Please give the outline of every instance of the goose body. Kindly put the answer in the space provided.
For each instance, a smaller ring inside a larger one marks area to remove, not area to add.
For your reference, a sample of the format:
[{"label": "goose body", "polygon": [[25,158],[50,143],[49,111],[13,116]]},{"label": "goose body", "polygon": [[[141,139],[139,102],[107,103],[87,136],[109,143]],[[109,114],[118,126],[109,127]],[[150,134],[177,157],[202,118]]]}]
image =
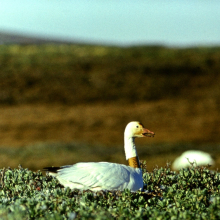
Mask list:
[{"label": "goose body", "polygon": [[128,160],[129,166],[121,164],[104,162],[86,162],[77,163],[73,165],[69,165],[60,167],[49,167],[43,168],[51,175],[55,176],[63,186],[73,189],[75,188],[85,190],[87,189],[95,191],[100,190],[121,190],[128,189],[132,191],[143,190],[143,183],[142,172],[140,167],[135,145],[135,137],[149,137],[154,136],[154,133],[144,128],[140,122],[136,122],[131,122],[126,126],[124,134],[124,144],[126,159]]},{"label": "goose body", "polygon": [[199,166],[206,165],[214,165],[214,161],[210,155],[210,154],[207,153],[202,151],[196,150],[190,150],[186,151],[180,156],[176,158],[172,165],[172,167],[174,170],[178,170],[182,168],[185,168],[190,166],[190,162],[191,163],[195,162],[194,163]]}]

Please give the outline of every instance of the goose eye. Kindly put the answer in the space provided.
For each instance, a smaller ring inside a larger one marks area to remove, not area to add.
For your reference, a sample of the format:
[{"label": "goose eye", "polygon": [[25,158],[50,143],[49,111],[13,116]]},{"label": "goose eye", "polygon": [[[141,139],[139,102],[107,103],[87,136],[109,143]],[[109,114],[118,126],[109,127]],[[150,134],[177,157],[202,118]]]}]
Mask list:
[{"label": "goose eye", "polygon": [[136,128],[139,128],[139,126],[136,126]]}]

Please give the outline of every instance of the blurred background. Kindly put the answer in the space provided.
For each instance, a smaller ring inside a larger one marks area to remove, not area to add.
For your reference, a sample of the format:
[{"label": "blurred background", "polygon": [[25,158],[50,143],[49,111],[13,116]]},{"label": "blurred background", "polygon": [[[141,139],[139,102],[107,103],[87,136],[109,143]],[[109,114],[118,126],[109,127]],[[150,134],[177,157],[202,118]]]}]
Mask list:
[{"label": "blurred background", "polygon": [[27,0],[0,0],[0,145],[0,167],[16,167],[20,164],[27,169],[38,170],[45,166],[56,166],[76,163],[82,161],[106,161],[126,164],[123,146],[123,132],[127,123],[134,120],[139,120],[150,130],[156,133],[154,138],[136,139],[137,151],[141,160],[145,160],[149,171],[158,166],[165,166],[186,150],[201,150],[215,156],[215,164],[211,169],[217,169],[220,165],[220,44],[220,2],[216,0],[209,2],[201,0],[171,1],[154,0],[143,1],[139,0],[135,1],[78,0],[74,1],[46,0],[33,1]]}]

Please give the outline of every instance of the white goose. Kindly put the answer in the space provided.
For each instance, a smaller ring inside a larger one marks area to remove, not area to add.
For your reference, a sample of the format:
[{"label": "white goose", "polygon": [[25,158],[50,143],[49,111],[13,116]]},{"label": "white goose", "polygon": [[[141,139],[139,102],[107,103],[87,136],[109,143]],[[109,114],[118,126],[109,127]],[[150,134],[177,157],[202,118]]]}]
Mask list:
[{"label": "white goose", "polygon": [[49,171],[49,174],[55,176],[63,186],[68,187],[72,189],[80,189],[85,190],[87,189],[95,191],[100,190],[121,190],[128,189],[134,192],[138,190],[143,189],[143,182],[142,173],[139,162],[134,141],[136,137],[152,137],[156,134],[144,128],[140,122],[135,121],[131,122],[126,126],[124,134],[124,146],[126,158],[128,161],[129,166],[124,165],[115,163],[101,162],[85,162],[77,163],[73,165],[69,165],[60,167],[45,167],[44,170]]},{"label": "white goose", "polygon": [[172,165],[172,167],[174,170],[178,170],[182,168],[185,168],[190,167],[190,163],[195,163],[195,165],[200,166],[204,165],[205,166],[210,165],[214,165],[215,163],[210,154],[207,153],[202,151],[196,150],[190,150],[186,151],[180,156],[175,159]]}]

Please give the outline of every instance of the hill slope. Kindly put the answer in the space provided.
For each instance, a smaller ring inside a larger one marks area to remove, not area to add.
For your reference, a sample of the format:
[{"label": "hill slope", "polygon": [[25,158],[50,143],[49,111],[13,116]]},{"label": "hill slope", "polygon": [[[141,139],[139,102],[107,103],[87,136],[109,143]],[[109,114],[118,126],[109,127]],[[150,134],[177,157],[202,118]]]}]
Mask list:
[{"label": "hill slope", "polygon": [[[58,152],[54,157],[57,165],[61,165],[65,163],[73,163],[79,160],[104,160],[125,163],[123,152],[123,131],[125,126],[129,121],[136,120],[142,121],[146,127],[156,133],[155,139],[138,140],[137,145],[146,147],[139,147],[140,158],[148,160],[148,167],[163,165],[185,150],[191,147],[216,154],[218,164],[220,164],[219,150],[212,143],[220,143],[220,95],[220,89],[219,85],[220,77],[220,48],[169,49],[161,47],[147,47],[121,48],[94,46],[64,45],[28,45],[24,46],[14,45],[12,46],[1,46],[0,57],[0,146],[4,146],[1,156],[2,167],[10,164],[9,158],[14,158],[13,164],[22,163],[27,155],[26,148],[14,157],[14,153],[8,147],[30,146],[39,143],[63,143],[63,148],[69,149],[66,144],[74,142],[83,143],[88,152],[83,154],[77,151],[63,151],[62,158]],[[35,161],[42,161],[38,164],[52,165],[49,158],[40,159],[44,154],[44,150],[38,148],[39,158],[28,162],[30,167],[38,167]],[[105,152],[98,157],[98,147],[91,153],[86,146],[91,144],[99,146],[101,152],[109,146],[114,149],[105,156]],[[33,158],[34,152],[27,158]]]}]

